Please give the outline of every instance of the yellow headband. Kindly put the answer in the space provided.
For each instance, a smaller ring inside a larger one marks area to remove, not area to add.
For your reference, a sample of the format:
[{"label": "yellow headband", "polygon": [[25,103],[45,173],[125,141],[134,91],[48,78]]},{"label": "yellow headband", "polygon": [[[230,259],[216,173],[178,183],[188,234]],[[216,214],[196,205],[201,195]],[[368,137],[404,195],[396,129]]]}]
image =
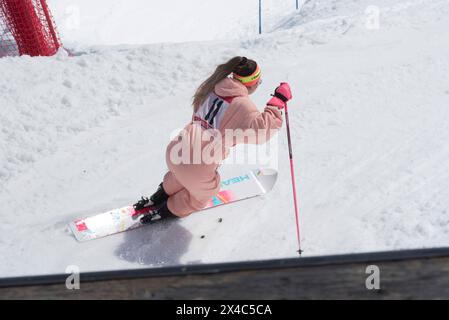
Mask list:
[{"label": "yellow headband", "polygon": [[257,83],[259,79],[261,76],[261,70],[259,66],[257,65],[255,72],[248,76],[240,76],[235,73],[233,73],[234,80],[235,79],[239,81],[244,85],[249,87],[252,86]]}]

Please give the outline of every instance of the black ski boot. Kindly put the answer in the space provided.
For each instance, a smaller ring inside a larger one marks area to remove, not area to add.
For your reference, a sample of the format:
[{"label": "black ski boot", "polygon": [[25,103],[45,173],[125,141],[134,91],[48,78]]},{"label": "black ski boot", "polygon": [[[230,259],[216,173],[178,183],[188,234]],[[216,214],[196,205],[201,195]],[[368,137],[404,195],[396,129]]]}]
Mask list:
[{"label": "black ski boot", "polygon": [[165,202],[166,202],[169,196],[168,195],[163,188],[162,184],[161,182],[157,190],[150,198],[146,197],[141,197],[141,200],[134,204],[133,206],[135,210],[141,210],[147,207],[151,207],[152,206],[157,207],[161,205]]},{"label": "black ski boot", "polygon": [[178,218],[172,213],[171,213],[167,206],[167,202],[166,201],[163,205],[158,208],[151,211],[147,214],[144,215],[139,221],[143,224],[151,224],[157,221],[169,218]]}]

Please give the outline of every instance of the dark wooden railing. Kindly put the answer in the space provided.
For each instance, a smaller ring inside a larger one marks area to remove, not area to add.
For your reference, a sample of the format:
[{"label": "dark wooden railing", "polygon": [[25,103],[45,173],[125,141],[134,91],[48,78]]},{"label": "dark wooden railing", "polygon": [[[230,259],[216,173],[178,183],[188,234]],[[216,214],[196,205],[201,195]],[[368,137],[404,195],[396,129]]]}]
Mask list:
[{"label": "dark wooden railing", "polygon": [[[300,258],[218,264],[192,265],[172,267],[88,273],[80,273],[80,290],[67,290],[66,285],[67,274],[0,279],[0,299],[449,299],[449,248],[413,250]],[[380,289],[367,290],[366,281],[370,274],[366,272],[369,265],[376,265],[379,269]]]}]

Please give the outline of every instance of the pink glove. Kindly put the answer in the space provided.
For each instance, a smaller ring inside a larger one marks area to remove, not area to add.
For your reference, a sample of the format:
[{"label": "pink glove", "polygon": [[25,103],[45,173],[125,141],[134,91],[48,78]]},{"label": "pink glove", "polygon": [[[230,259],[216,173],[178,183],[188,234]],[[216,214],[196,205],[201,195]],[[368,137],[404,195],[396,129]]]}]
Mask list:
[{"label": "pink glove", "polygon": [[279,107],[277,108],[281,109],[285,108],[287,102],[292,99],[292,96],[290,87],[288,83],[284,82],[282,82],[275,90],[275,92],[273,96],[267,103],[267,105]]}]

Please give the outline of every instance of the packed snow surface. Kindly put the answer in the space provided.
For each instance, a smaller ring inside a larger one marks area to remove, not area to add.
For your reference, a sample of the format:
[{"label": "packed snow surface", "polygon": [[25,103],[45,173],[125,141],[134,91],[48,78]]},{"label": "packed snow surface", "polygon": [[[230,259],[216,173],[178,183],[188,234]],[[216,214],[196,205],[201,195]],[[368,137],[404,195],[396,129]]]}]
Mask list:
[{"label": "packed snow surface", "polygon": [[[252,97],[261,109],[279,82],[289,81],[295,98],[289,104],[292,139],[300,208],[301,237],[304,256],[446,246],[449,240],[449,0],[349,0],[307,1],[300,11],[295,10],[294,1],[263,1],[264,33],[258,36],[257,1],[67,0],[49,0],[64,42],[73,56],[62,50],[55,56],[47,58],[9,57],[0,60],[0,277],[35,274],[64,273],[68,265],[76,265],[85,271],[266,259],[298,256],[285,126],[277,137],[276,161],[280,176],[273,190],[265,196],[196,214],[181,220],[162,223],[86,243],[77,243],[66,224],[78,218],[132,203],[141,195],[153,192],[165,173],[165,147],[174,131],[184,126],[191,117],[190,103],[193,92],[218,64],[235,55],[245,55],[258,61],[263,69],[264,82]],[[221,170],[226,171],[232,164],[224,164]],[[242,147],[235,152],[248,152]]]}]

